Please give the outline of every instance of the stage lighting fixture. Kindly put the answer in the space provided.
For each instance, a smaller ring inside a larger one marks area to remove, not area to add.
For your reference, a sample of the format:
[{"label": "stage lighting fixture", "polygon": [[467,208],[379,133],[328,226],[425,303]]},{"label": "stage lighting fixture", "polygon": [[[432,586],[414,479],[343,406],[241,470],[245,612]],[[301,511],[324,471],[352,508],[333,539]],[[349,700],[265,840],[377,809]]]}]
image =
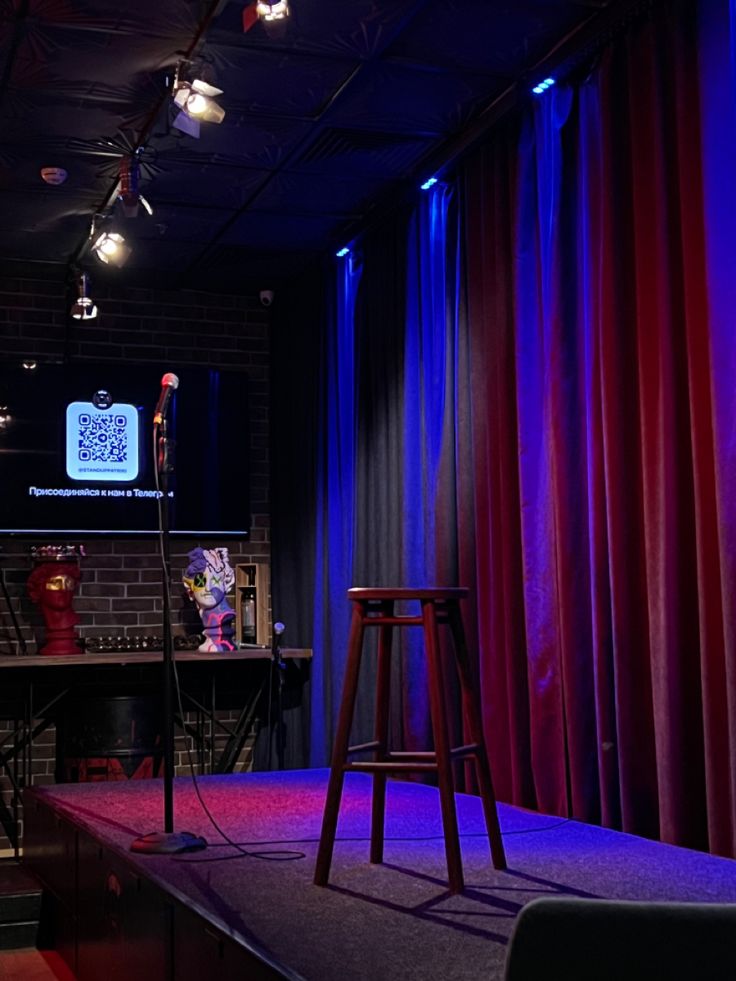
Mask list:
[{"label": "stage lighting fixture", "polygon": [[225,110],[215,101],[215,97],[223,94],[223,90],[219,89],[200,79],[195,79],[190,82],[176,79],[174,90],[174,103],[188,116],[194,120],[219,124],[225,118]]},{"label": "stage lighting fixture", "polygon": [[532,92],[537,95],[543,94],[544,92],[555,84],[555,78],[548,77],[541,82],[532,89]]},{"label": "stage lighting fixture", "polygon": [[438,179],[435,177],[429,177],[425,182],[420,185],[420,190],[428,190],[438,182]]},{"label": "stage lighting fixture", "polygon": [[78,298],[72,306],[70,312],[72,318],[79,320],[88,320],[96,318],[98,314],[98,310],[93,300],[89,295],[89,278],[86,273],[82,273],[78,279]]},{"label": "stage lighting fixture", "polygon": [[134,218],[138,216],[139,205],[142,205],[149,215],[153,215],[153,209],[146,199],[141,195],[139,187],[140,179],[140,164],[135,158],[125,158],[121,161],[118,197],[125,218]]},{"label": "stage lighting fixture", "polygon": [[335,253],[336,257],[341,258],[349,254],[349,250],[350,251],[348,247],[343,247]]},{"label": "stage lighting fixture", "polygon": [[131,248],[126,245],[124,236],[116,232],[103,232],[97,237],[92,246],[93,252],[102,263],[120,267],[124,265],[131,253]]},{"label": "stage lighting fixture", "polygon": [[259,18],[267,22],[282,20],[289,16],[290,13],[288,0],[259,0],[256,4],[256,12]]}]

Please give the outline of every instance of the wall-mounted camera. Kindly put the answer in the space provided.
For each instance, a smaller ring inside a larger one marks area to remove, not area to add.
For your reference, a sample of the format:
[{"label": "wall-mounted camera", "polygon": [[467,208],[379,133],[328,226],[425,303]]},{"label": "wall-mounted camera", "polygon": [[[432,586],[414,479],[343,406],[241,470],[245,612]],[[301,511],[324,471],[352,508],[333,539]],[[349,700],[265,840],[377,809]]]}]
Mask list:
[{"label": "wall-mounted camera", "polygon": [[272,305],[274,298],[274,290],[260,290],[260,300],[261,304],[265,307],[269,307]]},{"label": "wall-mounted camera", "polygon": [[113,403],[113,399],[110,393],[106,390],[100,389],[95,392],[92,397],[92,403],[99,409],[106,409],[111,407]]}]

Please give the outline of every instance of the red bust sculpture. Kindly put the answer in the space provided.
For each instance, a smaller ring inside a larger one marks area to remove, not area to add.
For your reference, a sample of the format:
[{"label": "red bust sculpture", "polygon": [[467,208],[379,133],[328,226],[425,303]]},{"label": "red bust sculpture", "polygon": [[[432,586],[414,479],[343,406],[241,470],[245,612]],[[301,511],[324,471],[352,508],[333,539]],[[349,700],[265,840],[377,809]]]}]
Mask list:
[{"label": "red bust sculpture", "polygon": [[76,563],[42,562],[34,568],[27,582],[27,590],[32,601],[40,606],[45,621],[46,642],[39,652],[43,655],[71,655],[81,653],[74,628],[79,621],[79,617],[73,608],[74,592],[80,578],[80,569]]}]

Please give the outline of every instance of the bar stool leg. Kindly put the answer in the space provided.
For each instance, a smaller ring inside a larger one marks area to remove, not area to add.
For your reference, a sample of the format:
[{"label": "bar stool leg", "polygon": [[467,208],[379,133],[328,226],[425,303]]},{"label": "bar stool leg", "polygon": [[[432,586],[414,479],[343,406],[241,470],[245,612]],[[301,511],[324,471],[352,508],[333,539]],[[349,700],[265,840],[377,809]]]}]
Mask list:
[{"label": "bar stool leg", "polygon": [[[381,625],[379,629],[374,738],[378,745],[373,757],[375,761],[382,761],[386,759],[388,744],[388,731],[390,700],[390,688],[392,633],[392,625]],[[386,787],[387,777],[386,772],[374,772],[373,777],[370,857],[370,863],[377,864],[383,862]],[[382,604],[381,615],[389,617],[393,615],[393,602],[388,601]]]},{"label": "bar stool leg", "polygon": [[427,657],[431,719],[435,748],[438,779],[450,893],[462,892],[464,885],[454,794],[454,783],[446,712],[443,694],[436,612],[433,600],[422,600],[424,638]]},{"label": "bar stool leg", "polygon": [[320,840],[315,869],[314,884],[322,886],[327,886],[330,871],[345,773],[344,766],[347,761],[350,735],[356,697],[363,644],[364,624],[362,605],[357,601],[353,606],[345,675],[333,752]]},{"label": "bar stool leg", "polygon": [[448,602],[447,607],[449,624],[452,635],[461,687],[464,713],[468,724],[470,739],[478,747],[474,753],[476,775],[488,834],[491,853],[494,869],[503,870],[507,868],[505,853],[498,817],[496,801],[482,726],[479,699],[473,680],[461,614],[457,602]]}]

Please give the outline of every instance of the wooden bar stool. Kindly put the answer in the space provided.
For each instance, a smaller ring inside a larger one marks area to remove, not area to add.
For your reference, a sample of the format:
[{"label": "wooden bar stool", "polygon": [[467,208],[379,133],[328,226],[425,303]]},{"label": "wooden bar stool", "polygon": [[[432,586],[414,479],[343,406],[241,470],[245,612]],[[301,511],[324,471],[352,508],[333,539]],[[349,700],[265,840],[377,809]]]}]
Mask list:
[{"label": "wooden bar stool", "polygon": [[[464,886],[454,793],[453,762],[470,756],[474,761],[494,868],[505,869],[506,865],[489,765],[482,731],[479,699],[473,684],[459,604],[469,593],[462,587],[433,588],[352,588],[347,595],[353,606],[346,669],[314,880],[317,885],[324,886],[328,883],[345,772],[357,771],[373,773],[370,862],[379,863],[383,861],[386,775],[430,770],[437,773],[450,889],[454,893],[460,892]],[[390,752],[388,746],[391,642],[393,627],[422,626],[427,660],[431,721],[435,750],[427,752]],[[374,737],[371,742],[350,747],[350,735],[358,684],[364,634],[366,627],[379,627]],[[463,707],[471,741],[467,745],[451,748],[443,693],[438,627],[442,623],[450,627],[461,690]],[[397,615],[393,605],[400,601],[420,601],[421,615]],[[373,751],[373,761],[350,762],[349,754]]]}]

